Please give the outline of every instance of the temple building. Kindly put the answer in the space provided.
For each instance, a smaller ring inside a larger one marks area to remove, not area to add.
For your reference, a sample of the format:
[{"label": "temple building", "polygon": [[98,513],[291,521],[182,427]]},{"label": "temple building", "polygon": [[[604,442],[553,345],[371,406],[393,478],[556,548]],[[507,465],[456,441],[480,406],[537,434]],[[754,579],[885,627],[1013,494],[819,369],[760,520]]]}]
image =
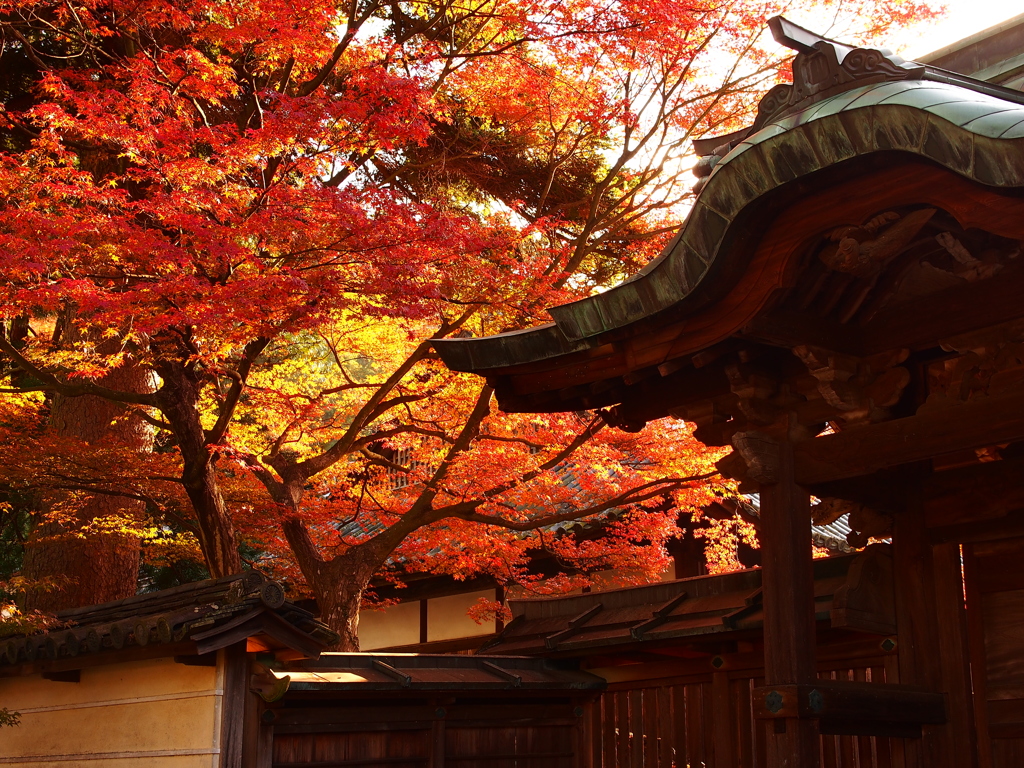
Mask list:
[{"label": "temple building", "polygon": [[[629,431],[669,416],[693,422],[706,445],[733,447],[719,468],[760,499],[762,557],[759,608],[763,617],[763,679],[752,678],[745,694],[765,754],[714,765],[814,766],[855,764],[825,747],[832,735],[888,740],[885,762],[858,758],[858,765],[1011,767],[1024,764],[1024,257],[1024,95],[1019,90],[1024,51],[1024,18],[916,63],[886,51],[842,45],[777,18],[770,23],[777,40],[795,49],[792,84],[777,85],[761,101],[753,125],[731,135],[697,141],[699,192],[686,221],[662,255],[631,279],[601,294],[549,310],[554,323],[492,337],[440,340],[435,345],[449,367],[486,376],[506,412],[601,411],[609,424]],[[851,513],[865,539],[891,539],[895,659],[869,678],[836,677],[819,654],[811,548],[812,497]],[[563,629],[582,634],[603,612],[574,615]],[[616,765],[662,765],[656,749],[651,760]]]}]

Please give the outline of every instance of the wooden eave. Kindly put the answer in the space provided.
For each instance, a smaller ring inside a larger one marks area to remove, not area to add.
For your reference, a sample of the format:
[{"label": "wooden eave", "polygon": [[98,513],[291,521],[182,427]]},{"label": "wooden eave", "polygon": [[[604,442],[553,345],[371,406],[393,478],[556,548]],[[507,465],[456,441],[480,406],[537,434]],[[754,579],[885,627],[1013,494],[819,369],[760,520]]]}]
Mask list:
[{"label": "wooden eave", "polygon": [[[478,339],[439,340],[436,349],[450,367],[487,376],[506,411],[563,411],[635,402],[641,409],[660,379],[675,376],[665,389],[692,391],[695,399],[724,387],[721,370],[702,370],[705,358],[738,341],[785,349],[800,343],[826,343],[829,348],[862,356],[897,347],[929,348],[943,338],[990,325],[995,306],[1002,321],[1024,315],[1016,298],[1024,287],[1024,273],[971,284],[882,310],[867,321],[848,323],[774,309],[800,278],[801,260],[811,244],[839,226],[862,222],[884,210],[936,208],[966,230],[976,228],[1016,241],[1024,237],[1024,96],[980,83],[988,92],[965,87],[962,76],[956,84],[919,80],[876,82],[846,90],[770,122],[733,148],[715,167],[680,232],[663,254],[636,277],[605,293],[550,310],[556,322],[536,329]],[[667,407],[643,417],[665,416]]]}]

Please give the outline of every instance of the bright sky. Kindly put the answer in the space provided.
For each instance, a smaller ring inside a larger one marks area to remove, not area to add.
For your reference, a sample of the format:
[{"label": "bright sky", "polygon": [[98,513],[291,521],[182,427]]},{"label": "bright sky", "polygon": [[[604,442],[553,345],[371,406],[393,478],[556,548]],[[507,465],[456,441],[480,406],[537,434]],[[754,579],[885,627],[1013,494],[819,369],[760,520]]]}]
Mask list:
[{"label": "bright sky", "polygon": [[[919,24],[905,30],[898,30],[875,43],[889,48],[902,57],[910,60],[937,50],[964,38],[999,24],[1008,19],[1024,13],[1024,4],[1019,0],[946,0],[946,14],[936,21]],[[815,18],[815,13],[799,12],[784,15],[790,20],[812,31],[830,35],[828,27],[833,12],[831,7],[822,11],[821,18]],[[842,32],[831,31],[837,40],[843,41]],[[937,4],[943,0],[932,0]]]},{"label": "bright sky", "polygon": [[912,59],[939,49],[993,26],[1013,17],[1024,13],[1024,5],[1018,0],[946,0],[947,12],[944,17],[936,21],[921,25],[917,30],[909,30],[905,39],[888,44],[898,54],[907,59]]}]

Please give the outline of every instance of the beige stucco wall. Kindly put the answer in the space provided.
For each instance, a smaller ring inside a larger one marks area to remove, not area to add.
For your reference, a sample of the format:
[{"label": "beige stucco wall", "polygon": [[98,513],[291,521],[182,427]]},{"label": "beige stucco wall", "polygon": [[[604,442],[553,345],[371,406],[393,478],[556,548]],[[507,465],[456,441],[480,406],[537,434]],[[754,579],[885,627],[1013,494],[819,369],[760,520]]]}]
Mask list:
[{"label": "beige stucco wall", "polygon": [[392,605],[380,610],[364,610],[360,612],[358,633],[361,650],[366,651],[382,648],[403,646],[418,643],[420,639],[420,600]]},{"label": "beige stucco wall", "polygon": [[[395,604],[380,610],[363,610],[360,615],[359,633],[360,649],[364,651],[413,645],[420,642],[420,620],[421,600]],[[496,594],[494,588],[467,593],[427,599],[427,642],[476,637],[495,632],[495,622],[490,620],[478,625],[466,612],[482,598],[491,601],[495,600]]]},{"label": "beige stucco wall", "polygon": [[34,768],[62,768],[83,765],[92,768],[125,768],[142,765],[153,768],[215,768],[219,764],[220,708],[223,691],[222,667],[185,666],[170,659],[151,660],[85,668],[78,683],[46,681],[38,676],[0,679],[0,705],[21,713],[21,725],[0,731],[0,766],[24,766]]},{"label": "beige stucco wall", "polygon": [[482,598],[492,601],[495,599],[495,589],[474,592],[429,599],[427,607],[427,641],[447,640],[485,635],[495,631],[494,621],[488,621],[478,624],[467,615],[467,611]]}]

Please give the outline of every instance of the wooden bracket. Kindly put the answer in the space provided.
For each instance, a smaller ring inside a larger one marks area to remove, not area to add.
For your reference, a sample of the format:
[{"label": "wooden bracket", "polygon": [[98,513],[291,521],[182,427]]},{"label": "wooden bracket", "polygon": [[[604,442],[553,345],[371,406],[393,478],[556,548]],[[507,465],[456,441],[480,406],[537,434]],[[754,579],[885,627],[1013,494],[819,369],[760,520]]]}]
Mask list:
[{"label": "wooden bracket", "polygon": [[773,484],[778,482],[780,455],[780,444],[772,437],[764,433],[751,431],[734,434],[732,441],[734,449],[733,454],[718,462],[717,466],[726,474],[742,481],[749,481],[760,484]]},{"label": "wooden bracket", "polygon": [[630,634],[636,640],[642,640],[645,633],[665,622],[674,610],[688,598],[688,593],[683,592],[678,595],[667,602],[653,612],[653,616],[639,624],[630,628]]},{"label": "wooden bracket", "polygon": [[249,690],[257,694],[267,703],[272,703],[281,699],[290,687],[291,677],[287,675],[279,677],[268,667],[257,662],[253,664],[253,673],[250,677]]},{"label": "wooden bracket", "polygon": [[570,619],[568,628],[555,633],[545,638],[545,646],[550,650],[555,649],[560,642],[577,633],[580,627],[584,624],[591,618],[603,610],[603,604],[598,603],[580,614]]},{"label": "wooden bracket", "polygon": [[817,388],[820,395],[836,412],[836,417],[848,425],[871,423],[889,418],[889,409],[898,402],[910,380],[910,371],[900,365],[909,356],[909,350],[900,349],[866,358],[860,358],[808,345],[799,345],[792,350],[818,382]]},{"label": "wooden bracket", "polygon": [[412,679],[411,676],[378,659],[373,659],[371,663],[374,669],[381,672],[387,676],[398,682],[404,687],[410,687]]}]

